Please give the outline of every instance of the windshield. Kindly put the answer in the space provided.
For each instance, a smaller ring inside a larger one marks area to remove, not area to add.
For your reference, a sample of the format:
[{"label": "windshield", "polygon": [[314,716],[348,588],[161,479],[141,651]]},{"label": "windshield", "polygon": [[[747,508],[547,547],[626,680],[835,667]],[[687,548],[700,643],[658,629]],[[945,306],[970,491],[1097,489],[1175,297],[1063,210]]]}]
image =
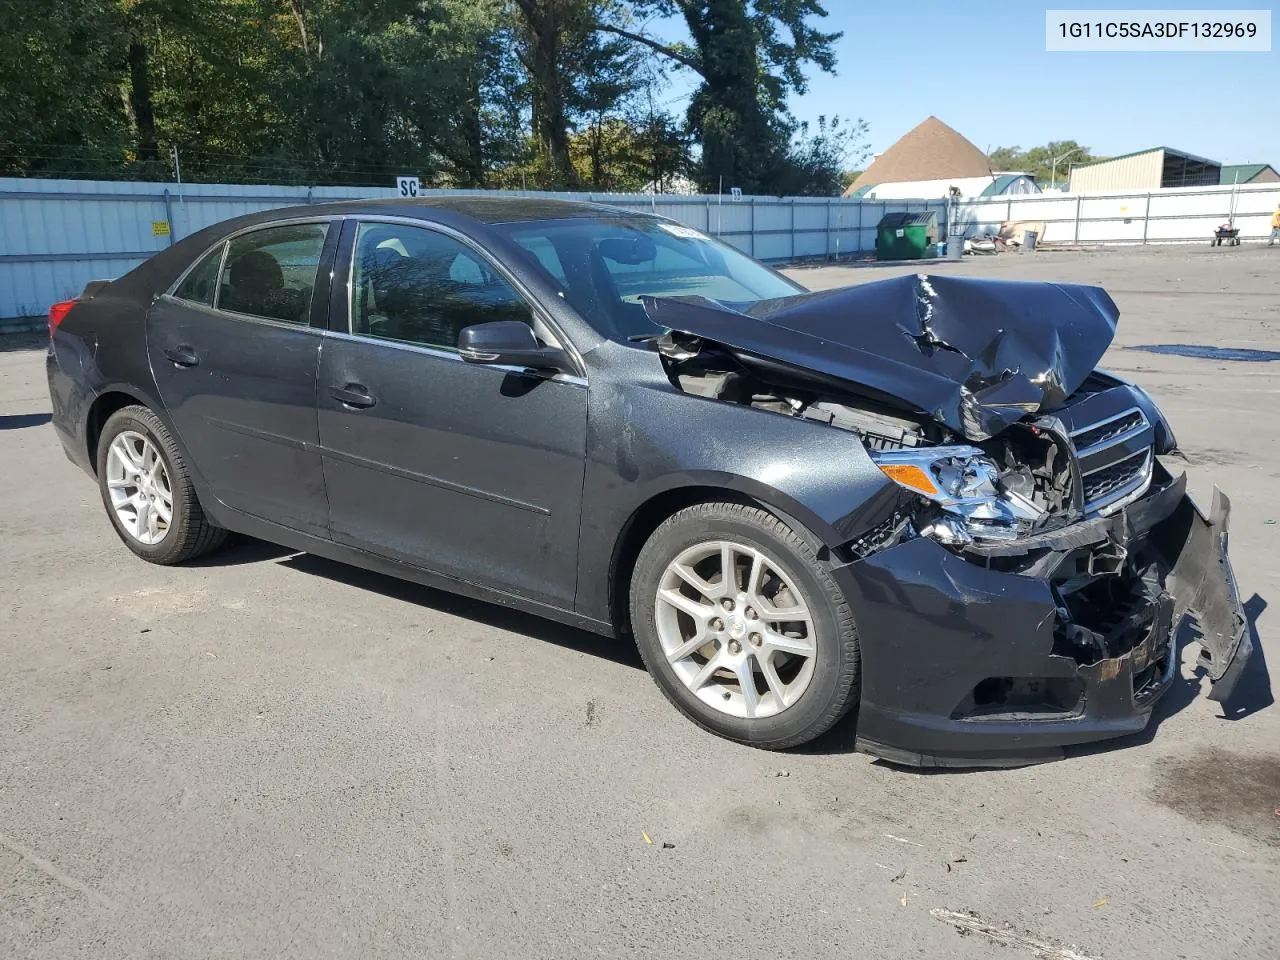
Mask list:
[{"label": "windshield", "polygon": [[731,247],[685,226],[645,217],[630,219],[576,219],[498,224],[494,227],[523,248],[561,287],[567,300],[604,336],[619,340],[653,334],[658,329],[647,317],[639,299],[643,296],[666,297],[700,296],[738,306],[804,293],[804,289]]}]

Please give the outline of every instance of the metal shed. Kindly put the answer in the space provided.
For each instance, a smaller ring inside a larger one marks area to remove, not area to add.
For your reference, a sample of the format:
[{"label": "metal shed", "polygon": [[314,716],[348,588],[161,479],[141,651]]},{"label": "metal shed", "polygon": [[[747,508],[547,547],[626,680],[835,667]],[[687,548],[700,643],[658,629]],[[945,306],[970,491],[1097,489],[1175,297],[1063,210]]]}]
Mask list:
[{"label": "metal shed", "polygon": [[1197,186],[1215,186],[1219,184],[1222,165],[1218,162],[1167,147],[1161,146],[1109,159],[1075,165],[1070,169],[1070,192],[1136,189],[1141,190]]}]

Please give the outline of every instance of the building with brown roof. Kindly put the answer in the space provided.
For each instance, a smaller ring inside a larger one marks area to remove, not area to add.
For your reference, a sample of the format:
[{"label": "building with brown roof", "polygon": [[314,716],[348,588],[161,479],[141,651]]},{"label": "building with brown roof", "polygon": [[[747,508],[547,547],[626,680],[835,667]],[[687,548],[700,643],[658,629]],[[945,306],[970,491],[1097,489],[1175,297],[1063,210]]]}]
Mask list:
[{"label": "building with brown roof", "polygon": [[997,176],[984,153],[958,132],[934,116],[929,116],[877,157],[844,191],[844,197],[893,198],[946,196],[953,185],[966,197],[1000,192],[1029,193],[1038,190],[1032,178],[1023,175]]}]

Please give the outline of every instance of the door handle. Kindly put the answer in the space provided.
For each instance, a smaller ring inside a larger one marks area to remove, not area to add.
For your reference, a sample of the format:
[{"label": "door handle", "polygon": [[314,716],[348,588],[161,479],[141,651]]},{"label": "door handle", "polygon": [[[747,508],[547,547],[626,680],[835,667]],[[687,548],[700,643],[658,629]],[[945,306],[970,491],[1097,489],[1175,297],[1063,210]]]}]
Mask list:
[{"label": "door handle", "polygon": [[199,362],[199,358],[193,348],[188,345],[183,344],[163,349],[164,356],[177,366],[185,368],[195,367]]},{"label": "door handle", "polygon": [[364,385],[357,383],[348,383],[342,386],[335,385],[330,387],[330,395],[348,407],[362,409],[374,406],[376,401]]}]

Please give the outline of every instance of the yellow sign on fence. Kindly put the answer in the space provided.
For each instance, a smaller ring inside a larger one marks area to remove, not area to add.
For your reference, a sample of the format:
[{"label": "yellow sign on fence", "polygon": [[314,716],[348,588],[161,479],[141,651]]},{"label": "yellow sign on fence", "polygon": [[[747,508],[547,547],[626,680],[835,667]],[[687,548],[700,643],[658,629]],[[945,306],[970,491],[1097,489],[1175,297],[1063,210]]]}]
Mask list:
[{"label": "yellow sign on fence", "polygon": [[166,221],[152,221],[151,225],[153,236],[160,237],[165,236],[169,236],[170,232],[170,224]]}]

